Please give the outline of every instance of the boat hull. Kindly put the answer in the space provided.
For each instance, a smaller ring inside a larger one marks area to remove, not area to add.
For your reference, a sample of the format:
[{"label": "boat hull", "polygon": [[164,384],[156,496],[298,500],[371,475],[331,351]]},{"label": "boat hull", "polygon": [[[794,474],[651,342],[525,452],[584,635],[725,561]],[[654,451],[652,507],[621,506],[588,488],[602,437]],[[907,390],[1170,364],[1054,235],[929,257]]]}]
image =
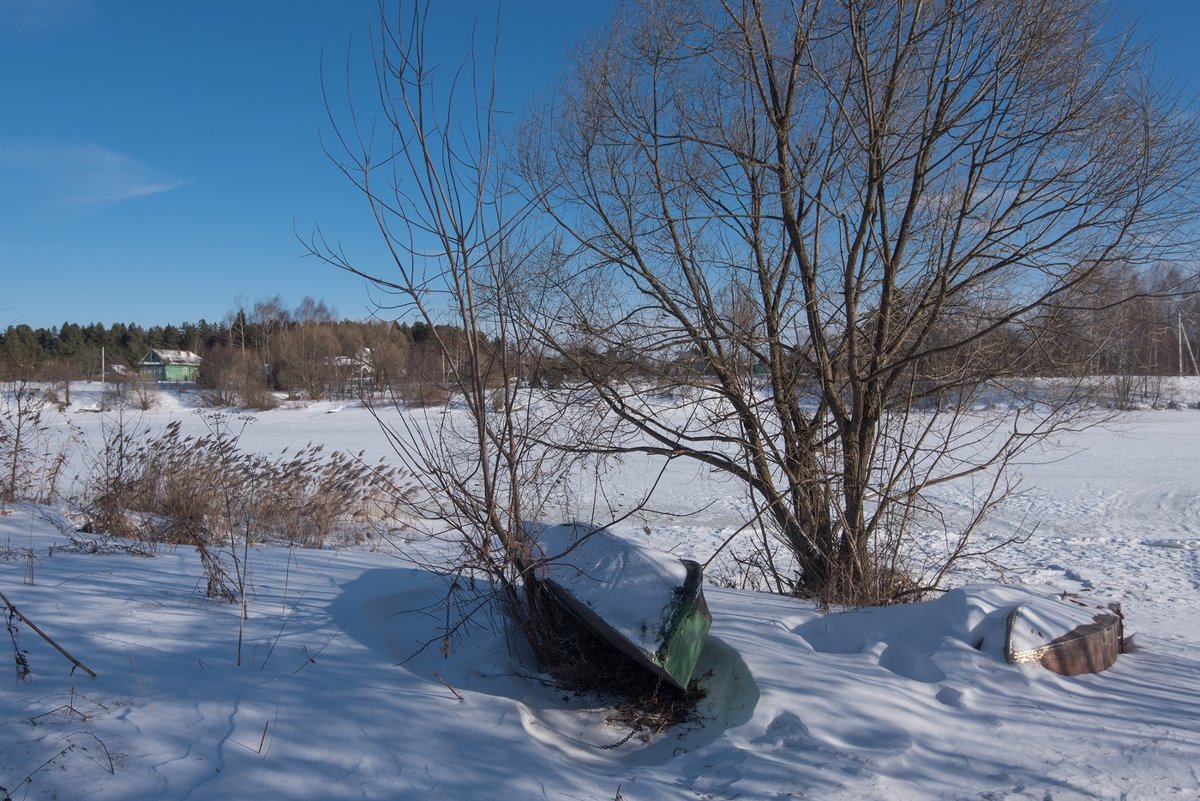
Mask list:
[{"label": "boat hull", "polygon": [[672,686],[686,691],[713,621],[703,593],[703,569],[698,563],[641,547],[621,539],[605,529],[572,525],[543,528],[538,541],[546,558],[539,570],[539,579],[578,620],[599,637]]}]

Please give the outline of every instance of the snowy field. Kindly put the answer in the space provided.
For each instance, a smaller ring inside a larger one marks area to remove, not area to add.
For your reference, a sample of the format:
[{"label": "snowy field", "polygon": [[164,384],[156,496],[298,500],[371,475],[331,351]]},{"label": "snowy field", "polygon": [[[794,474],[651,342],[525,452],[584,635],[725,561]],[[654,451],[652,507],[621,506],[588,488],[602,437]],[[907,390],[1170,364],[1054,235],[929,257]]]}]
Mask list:
[{"label": "snowy field", "polygon": [[[238,609],[206,598],[202,567],[193,548],[161,548],[155,557],[67,552],[59,511],[16,503],[0,519],[0,593],[97,676],[89,678],[21,622],[17,639],[33,671],[28,682],[16,678],[6,634],[0,647],[0,785],[14,799],[567,799],[649,801],[656,799],[1193,799],[1200,789],[1200,410],[1133,411],[1108,428],[1086,430],[1021,467],[1021,489],[985,525],[984,539],[1033,532],[991,564],[973,561],[951,577],[955,590],[923,604],[827,615],[795,600],[708,586],[714,625],[699,668],[707,693],[697,721],[654,735],[627,737],[593,702],[549,688],[529,674],[484,616],[445,654],[433,643],[444,620],[443,581],[397,553],[396,544],[419,556],[431,546],[416,542],[322,551],[263,548],[250,553],[249,618],[237,667]],[[1016,602],[1064,591],[1122,605],[1137,646],[1104,673],[1071,678],[1003,661],[996,613]],[[629,522],[621,533],[703,559],[733,529],[738,502],[735,489],[682,466],[669,474],[660,510],[705,509],[683,520],[663,514]],[[243,435],[242,446],[269,454],[313,440],[379,458],[389,454],[372,416],[353,405],[317,403],[259,413]],[[101,415],[87,410],[97,388],[80,386],[51,424],[97,436]],[[204,429],[186,398],[169,397],[144,420],[156,429],[175,419],[193,433]],[[630,459],[615,478],[617,491],[635,495],[652,470]],[[970,489],[951,487],[939,496],[951,517]],[[1184,407],[1200,398],[1200,386],[1183,385]]]}]

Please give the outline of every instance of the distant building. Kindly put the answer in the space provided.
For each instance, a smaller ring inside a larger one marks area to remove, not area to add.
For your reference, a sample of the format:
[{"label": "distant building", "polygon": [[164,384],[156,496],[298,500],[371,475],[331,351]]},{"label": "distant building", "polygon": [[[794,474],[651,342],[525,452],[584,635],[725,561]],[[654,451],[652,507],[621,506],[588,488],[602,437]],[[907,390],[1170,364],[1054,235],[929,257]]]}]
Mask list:
[{"label": "distant building", "polygon": [[355,356],[336,356],[331,360],[331,364],[335,369],[342,394],[352,396],[371,389],[374,377],[374,368],[370,348],[362,347]]},{"label": "distant building", "polygon": [[150,379],[162,382],[195,382],[202,357],[190,351],[159,349],[152,349],[139,364],[143,375]]}]

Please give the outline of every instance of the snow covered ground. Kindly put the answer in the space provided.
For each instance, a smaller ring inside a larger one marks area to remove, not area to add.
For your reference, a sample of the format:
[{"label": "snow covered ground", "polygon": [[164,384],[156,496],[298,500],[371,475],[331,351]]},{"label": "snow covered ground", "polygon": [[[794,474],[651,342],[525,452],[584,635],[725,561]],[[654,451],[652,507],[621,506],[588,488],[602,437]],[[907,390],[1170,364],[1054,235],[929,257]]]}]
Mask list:
[{"label": "snow covered ground", "polygon": [[[443,581],[388,548],[312,551],[263,548],[250,553],[250,614],[237,667],[238,610],[207,598],[200,561],[192,548],[161,549],[155,557],[68,552],[57,512],[15,504],[0,519],[0,593],[98,676],[90,679],[20,622],[18,640],[33,670],[29,682],[16,679],[6,635],[0,635],[0,785],[15,799],[628,799],[1184,799],[1200,797],[1200,410],[1131,412],[1115,428],[1087,430],[1022,469],[1022,487],[985,526],[984,539],[1033,531],[1028,540],[999,555],[1003,569],[977,560],[952,577],[959,589],[922,604],[827,615],[795,600],[710,586],[705,592],[715,621],[697,675],[709,672],[699,720],[655,736],[626,738],[595,704],[543,685],[509,650],[485,616],[444,654],[435,640],[445,615]],[[1058,590],[1122,604],[1137,647],[1104,673],[1071,678],[1003,661],[997,641],[996,610]],[[703,473],[679,466],[669,477],[662,509],[714,502],[694,517],[632,520],[623,533],[700,558],[731,531],[738,502],[734,489]],[[242,446],[273,454],[310,440],[386,458],[388,449],[369,414],[351,405],[312,404],[260,413],[243,435]],[[81,386],[54,425],[72,422],[94,437],[101,415],[87,411],[90,389]],[[144,419],[155,428],[175,418],[203,430],[186,398],[169,397]],[[627,461],[616,483],[633,495],[652,470]],[[967,488],[940,497],[951,514]]]}]

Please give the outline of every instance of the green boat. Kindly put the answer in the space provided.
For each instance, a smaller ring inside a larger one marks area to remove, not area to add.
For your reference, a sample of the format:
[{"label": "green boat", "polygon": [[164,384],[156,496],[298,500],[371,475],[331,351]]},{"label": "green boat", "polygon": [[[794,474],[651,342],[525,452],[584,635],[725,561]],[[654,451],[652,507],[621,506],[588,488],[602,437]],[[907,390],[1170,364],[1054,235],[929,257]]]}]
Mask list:
[{"label": "green boat", "polygon": [[542,554],[538,577],[573,614],[600,637],[673,686],[686,691],[709,631],[712,619],[703,594],[703,571],[699,563],[635,544],[601,527],[575,523],[558,525],[528,524],[528,530],[535,535]]}]

